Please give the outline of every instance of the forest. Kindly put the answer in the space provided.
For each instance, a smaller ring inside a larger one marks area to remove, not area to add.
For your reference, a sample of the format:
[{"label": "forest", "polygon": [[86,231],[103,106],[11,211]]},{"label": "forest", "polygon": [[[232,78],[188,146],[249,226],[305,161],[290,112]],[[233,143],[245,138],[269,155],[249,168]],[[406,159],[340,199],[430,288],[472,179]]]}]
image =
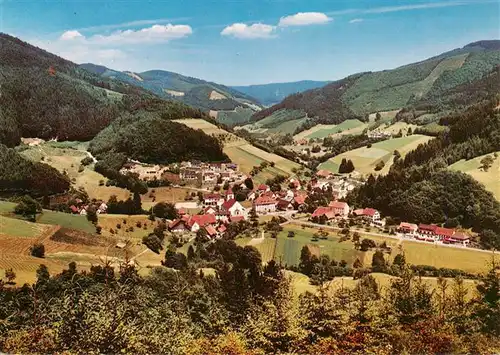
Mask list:
[{"label": "forest", "polygon": [[[0,284],[0,351],[11,353],[87,353],[250,354],[283,353],[325,354],[464,353],[494,353],[499,351],[500,321],[500,275],[494,267],[478,280],[476,296],[467,289],[463,279],[439,279],[437,289],[431,290],[402,259],[394,268],[396,275],[387,287],[381,288],[371,275],[362,276],[354,288],[329,289],[327,283],[321,284],[316,293],[295,294],[290,279],[280,265],[272,261],[263,266],[259,252],[252,246],[240,247],[232,241],[220,240],[209,244],[199,243],[188,251],[187,257],[170,246],[165,255],[165,267],[157,267],[147,276],[141,277],[133,265],[124,262],[116,272],[109,264],[91,266],[89,271],[78,270],[75,263],[70,263],[67,269],[53,276],[45,265],[39,265],[36,284],[19,287]],[[211,267],[215,272],[209,273],[198,268],[204,265]]]},{"label": "forest", "polygon": [[426,223],[450,223],[479,232],[480,242],[485,248],[500,248],[500,203],[479,183],[469,176],[460,172],[448,171],[447,167],[461,159],[469,159],[500,150],[500,115],[497,109],[498,99],[493,99],[473,106],[464,111],[451,114],[441,119],[441,124],[448,126],[449,130],[440,134],[437,138],[429,141],[395,162],[386,176],[370,177],[365,185],[354,190],[348,197],[349,202],[356,205],[371,206],[378,209],[383,213],[409,222]]},{"label": "forest", "polygon": [[14,195],[28,194],[35,197],[40,197],[65,192],[69,190],[70,184],[69,178],[58,171],[54,168],[44,163],[35,163],[25,159],[16,150],[9,148],[0,143],[0,196],[6,197]]}]

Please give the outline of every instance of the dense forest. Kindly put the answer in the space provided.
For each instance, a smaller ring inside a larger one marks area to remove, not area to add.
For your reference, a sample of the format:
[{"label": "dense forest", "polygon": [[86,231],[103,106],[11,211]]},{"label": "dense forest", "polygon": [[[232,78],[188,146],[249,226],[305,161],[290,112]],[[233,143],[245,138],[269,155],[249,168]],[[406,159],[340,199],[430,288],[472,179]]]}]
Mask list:
[{"label": "dense forest", "polygon": [[8,196],[16,194],[27,194],[37,197],[68,191],[70,186],[69,178],[65,176],[55,169],[44,163],[35,163],[25,159],[15,150],[0,144],[0,196]]},{"label": "dense forest", "polygon": [[[297,110],[303,110],[309,117],[314,119],[308,121],[307,125],[324,124],[335,124],[340,123],[348,119],[364,119],[351,111],[347,105],[340,99],[343,94],[355,81],[360,75],[354,75],[345,79],[329,84],[324,87],[290,95],[278,104],[260,111],[253,115],[252,120],[257,121],[269,116],[275,112],[282,109]],[[302,130],[309,128],[305,126]]]},{"label": "dense forest", "polygon": [[[401,258],[394,267],[395,276],[387,287],[382,288],[371,275],[361,276],[355,288],[329,289],[326,283],[319,286],[317,293],[306,292],[298,297],[294,292],[291,280],[274,260],[263,266],[259,252],[252,246],[241,247],[232,241],[220,240],[214,243],[199,243],[189,249],[187,258],[172,246],[165,253],[164,267],[154,268],[149,276],[141,277],[131,264],[123,263],[117,272],[108,264],[92,266],[89,271],[79,271],[75,263],[59,274],[52,276],[43,264],[37,269],[37,282],[31,286],[14,287],[0,283],[0,351],[8,353],[78,353],[258,354],[275,353],[329,354],[402,353],[418,354],[441,353],[496,353],[500,347],[500,275],[494,267],[477,281],[477,295],[473,295],[459,276],[454,280],[439,279],[436,289],[432,290]],[[212,267],[215,273],[205,274],[199,267]]]},{"label": "dense forest", "polygon": [[355,190],[348,197],[350,202],[356,205],[370,206],[380,209],[383,213],[411,222],[432,223],[448,223],[472,229],[480,233],[480,242],[487,248],[500,248],[500,204],[491,193],[471,177],[462,173],[447,170],[448,166],[462,159],[469,159],[500,150],[500,114],[497,109],[498,99],[476,104],[463,112],[452,114],[441,119],[440,123],[449,127],[448,131],[442,133],[435,139],[429,141],[395,162],[387,176],[370,177],[365,185]]},{"label": "dense forest", "polygon": [[227,161],[227,157],[222,151],[222,147],[217,139],[206,134],[200,130],[195,130],[179,123],[163,119],[157,115],[140,111],[133,114],[124,115],[102,131],[93,139],[88,150],[98,157],[102,154],[112,152],[123,153],[130,158],[143,162],[165,164],[187,160],[216,161]]},{"label": "dense forest", "polygon": [[0,99],[0,143],[12,146],[19,144],[21,137],[37,137],[45,139],[57,138],[61,140],[90,140],[100,131],[124,113],[136,110],[139,103],[150,111],[156,108],[169,118],[200,117],[202,112],[177,102],[162,101],[160,105],[155,103],[159,101],[153,94],[144,90],[121,82],[103,78],[86,71],[75,64],[5,34],[0,34],[0,84],[2,88]]}]

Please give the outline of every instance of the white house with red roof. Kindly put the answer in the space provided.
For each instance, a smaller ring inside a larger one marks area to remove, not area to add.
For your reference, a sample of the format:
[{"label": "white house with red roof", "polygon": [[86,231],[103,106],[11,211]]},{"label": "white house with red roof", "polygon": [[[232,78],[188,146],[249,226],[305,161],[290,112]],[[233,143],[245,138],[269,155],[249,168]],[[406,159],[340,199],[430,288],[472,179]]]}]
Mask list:
[{"label": "white house with red roof", "polygon": [[233,199],[226,201],[220,206],[220,210],[224,213],[228,214],[230,217],[233,216],[243,216],[245,220],[246,219],[248,213],[246,208],[242,206],[239,202],[234,199]]},{"label": "white house with red roof", "polygon": [[217,222],[216,216],[212,214],[206,214],[202,215],[194,215],[189,219],[188,224],[189,227],[192,232],[196,232],[202,227],[214,226]]},{"label": "white house with red roof", "polygon": [[406,222],[401,222],[398,228],[398,232],[399,231],[402,233],[408,234],[412,234],[412,235],[417,233],[418,227],[416,224],[414,224]]},{"label": "white house with red roof", "polygon": [[331,201],[328,207],[331,209],[335,216],[346,217],[349,215],[349,209],[350,211],[349,205],[345,202],[335,201]]},{"label": "white house with red roof", "polygon": [[264,195],[257,197],[253,202],[253,206],[255,209],[256,213],[261,214],[265,213],[276,212],[277,208],[277,205],[278,201],[273,197],[272,197]]},{"label": "white house with red roof", "polygon": [[353,212],[356,216],[360,216],[364,217],[368,220],[375,223],[376,222],[380,220],[380,214],[376,209],[370,208],[365,208],[363,209],[358,209]]}]

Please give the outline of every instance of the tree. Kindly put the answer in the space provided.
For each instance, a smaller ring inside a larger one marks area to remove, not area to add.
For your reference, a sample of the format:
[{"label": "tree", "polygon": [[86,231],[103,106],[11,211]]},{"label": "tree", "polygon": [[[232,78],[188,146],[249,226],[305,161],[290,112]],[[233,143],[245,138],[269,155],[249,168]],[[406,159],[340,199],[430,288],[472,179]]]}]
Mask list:
[{"label": "tree", "polygon": [[87,216],[87,220],[91,222],[92,224],[97,225],[98,219],[97,211],[95,207],[93,206],[89,206],[86,211],[87,213],[86,218]]},{"label": "tree", "polygon": [[253,190],[254,187],[253,180],[249,177],[244,180],[244,183],[247,189],[252,190]]},{"label": "tree", "polygon": [[480,160],[481,167],[484,171],[488,171],[489,169],[492,165],[494,161],[494,159],[489,155]]},{"label": "tree", "polygon": [[249,213],[249,218],[252,223],[254,227],[258,226],[258,216],[256,212],[255,207],[252,207]]},{"label": "tree", "polygon": [[406,262],[404,254],[397,254],[394,259],[393,261],[393,265],[398,265],[396,266],[403,267],[406,263]]},{"label": "tree", "polygon": [[165,202],[158,202],[152,209],[152,214],[157,217],[160,218],[164,219],[163,218],[172,220],[178,218],[178,212],[174,204]]},{"label": "tree", "polygon": [[408,136],[412,135],[413,131],[412,133],[412,129],[410,126],[407,131],[407,136]]},{"label": "tree", "polygon": [[378,111],[375,116],[375,121],[379,121],[381,119],[381,115]]},{"label": "tree", "polygon": [[369,239],[363,239],[360,244],[360,250],[363,251],[367,251],[372,248],[374,248],[376,247],[376,243],[373,240]]},{"label": "tree", "polygon": [[386,263],[383,252],[379,250],[377,250],[374,254],[372,258],[372,268],[373,272],[384,272],[386,269]]},{"label": "tree", "polygon": [[142,206],[141,199],[140,195],[138,191],[135,191],[133,195],[133,206],[134,214],[138,214],[142,213]]},{"label": "tree", "polygon": [[375,171],[379,171],[383,169],[385,166],[385,162],[383,160],[379,160],[381,161],[378,161],[374,169]]},{"label": "tree", "polygon": [[20,199],[18,204],[15,206],[14,211],[15,214],[19,214],[26,218],[30,219],[32,221],[36,221],[36,214],[41,213],[42,211],[41,205],[35,200],[31,197],[26,195]]},{"label": "tree", "polygon": [[295,236],[295,232],[293,231],[289,231],[287,237],[290,238],[294,238]]},{"label": "tree", "polygon": [[191,261],[195,259],[196,257],[196,255],[193,245],[190,245],[187,252],[187,257],[188,261]]},{"label": "tree", "polygon": [[363,266],[363,264],[359,258],[356,258],[355,262],[353,264],[353,268],[358,269],[358,268],[362,268]]},{"label": "tree", "polygon": [[30,249],[30,254],[35,257],[42,258],[44,258],[45,250],[45,249],[44,245],[40,243],[35,243]]},{"label": "tree", "polygon": [[487,274],[482,278],[480,283],[476,286],[480,296],[480,303],[475,311],[475,316],[481,319],[483,330],[484,332],[489,333],[495,336],[500,336],[500,267],[493,261]]},{"label": "tree", "polygon": [[311,150],[313,153],[317,153],[321,151],[321,147],[319,145],[315,145]]},{"label": "tree", "polygon": [[12,268],[5,270],[5,275],[8,284],[13,284],[16,277],[16,275]]},{"label": "tree", "polygon": [[150,250],[157,254],[161,253],[160,252],[163,248],[162,244],[159,238],[153,233],[150,234],[142,238],[142,244],[146,245]]}]

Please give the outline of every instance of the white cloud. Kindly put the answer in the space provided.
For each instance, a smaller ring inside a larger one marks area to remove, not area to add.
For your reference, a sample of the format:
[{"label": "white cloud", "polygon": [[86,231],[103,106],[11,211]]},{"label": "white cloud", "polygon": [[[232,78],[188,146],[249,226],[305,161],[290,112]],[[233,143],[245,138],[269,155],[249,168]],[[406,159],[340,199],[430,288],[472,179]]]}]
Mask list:
[{"label": "white cloud", "polygon": [[221,31],[221,35],[226,36],[231,36],[236,38],[245,39],[268,38],[274,37],[275,26],[259,23],[249,25],[242,23],[235,23],[226,27]]},{"label": "white cloud", "polygon": [[324,24],[330,22],[332,19],[327,16],[326,14],[318,12],[306,12],[302,13],[298,13],[293,15],[287,16],[281,18],[278,25],[282,27],[295,26],[300,26],[320,24]]},{"label": "white cloud", "polygon": [[60,40],[67,41],[67,40],[84,39],[84,36],[78,31],[74,30],[70,30],[65,32],[60,36]]},{"label": "white cloud", "polygon": [[350,24],[359,23],[364,21],[364,20],[360,18],[355,18],[357,19],[353,19],[349,21]]},{"label": "white cloud", "polygon": [[109,43],[116,44],[135,44],[155,42],[163,42],[186,37],[192,34],[192,28],[187,25],[174,25],[170,24],[164,25],[158,25],[156,24],[151,27],[142,29],[136,31],[132,30],[117,31],[108,35],[96,35],[89,37],[88,41],[100,44],[105,44]]},{"label": "white cloud", "polygon": [[75,29],[79,31],[92,32],[124,28],[129,28],[134,27],[151,25],[169,23],[181,21],[185,21],[191,19],[188,17],[184,17],[180,18],[175,18],[167,19],[169,18],[138,20],[114,24],[109,24],[84,27]]}]

